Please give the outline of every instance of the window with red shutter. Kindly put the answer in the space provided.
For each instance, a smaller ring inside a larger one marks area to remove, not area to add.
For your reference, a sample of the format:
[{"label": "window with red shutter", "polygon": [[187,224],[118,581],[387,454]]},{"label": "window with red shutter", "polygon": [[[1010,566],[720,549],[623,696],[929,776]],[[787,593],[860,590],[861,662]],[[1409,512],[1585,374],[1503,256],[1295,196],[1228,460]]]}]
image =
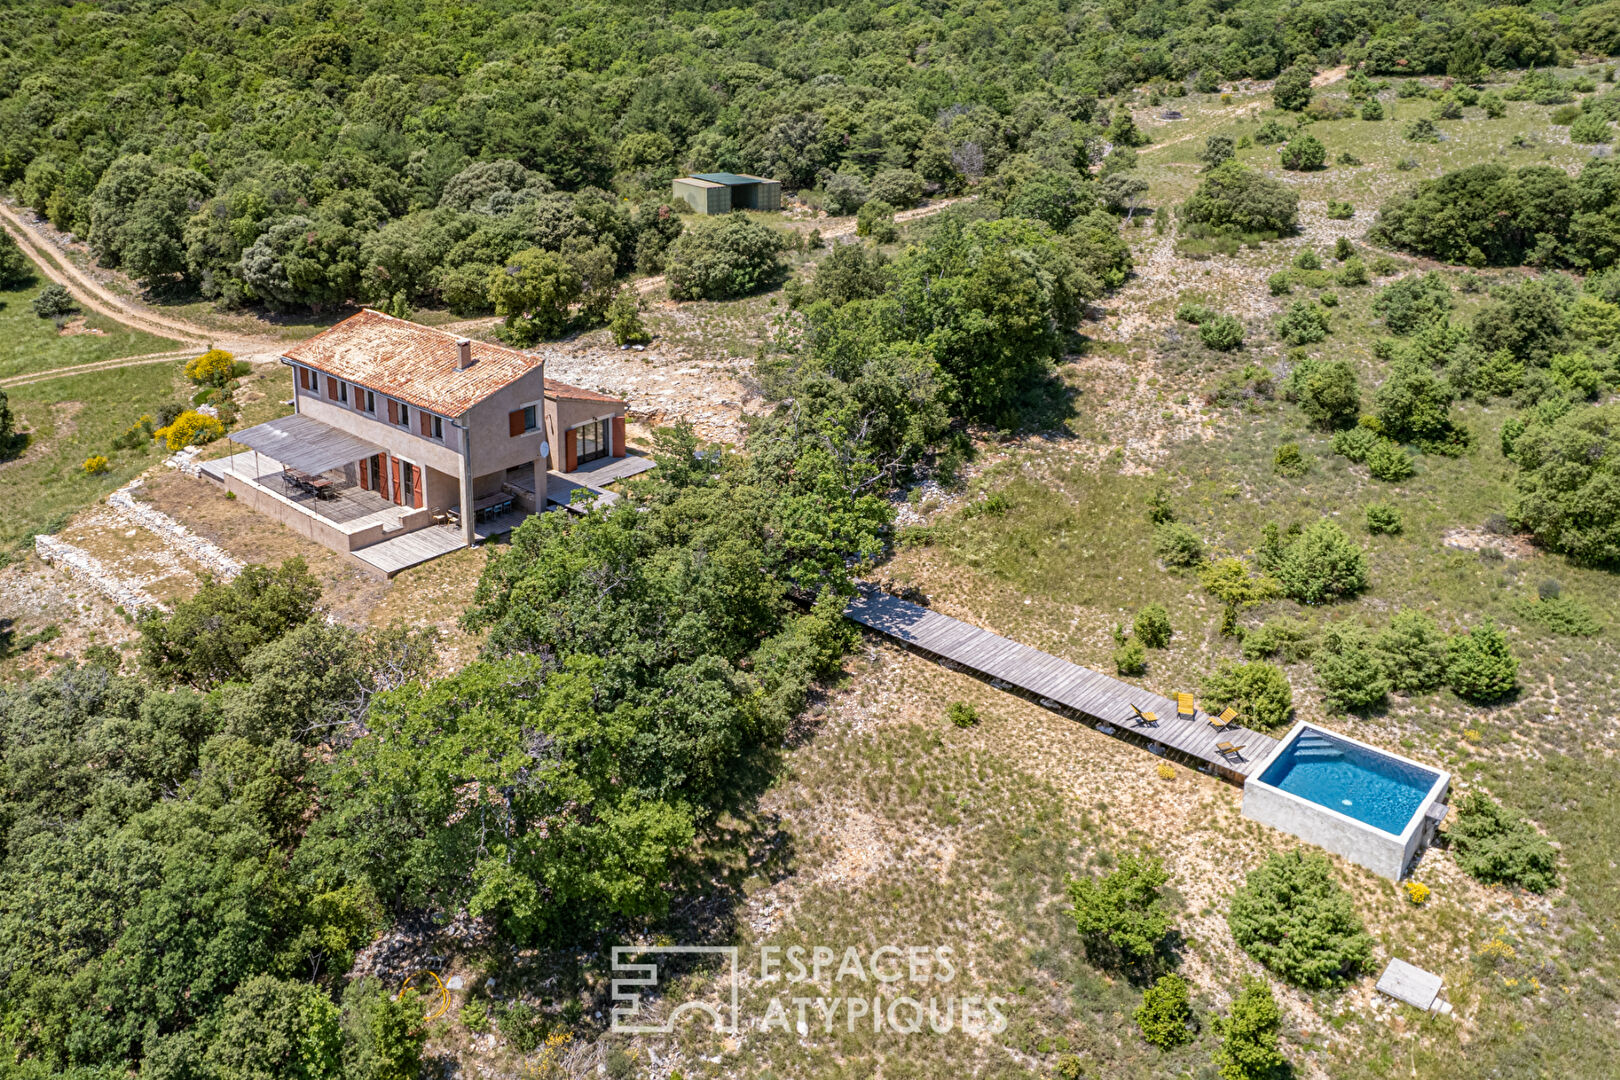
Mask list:
[{"label": "window with red shutter", "polygon": [[522,435],[525,429],[524,413],[522,409],[509,412],[509,436],[516,437]]},{"label": "window with red shutter", "polygon": [[431,415],[425,411],[418,410],[419,426],[419,431],[422,436],[426,437],[431,435]]},{"label": "window with red shutter", "polygon": [[388,417],[391,424],[398,424],[398,406],[395,400],[389,399],[387,403],[388,407]]}]

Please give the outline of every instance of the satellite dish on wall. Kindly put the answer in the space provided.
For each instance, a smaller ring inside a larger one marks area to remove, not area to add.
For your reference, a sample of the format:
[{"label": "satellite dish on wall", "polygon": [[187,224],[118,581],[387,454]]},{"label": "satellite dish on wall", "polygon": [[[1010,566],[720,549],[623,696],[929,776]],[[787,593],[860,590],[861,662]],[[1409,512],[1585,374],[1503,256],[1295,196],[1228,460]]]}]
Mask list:
[{"label": "satellite dish on wall", "polygon": [[549,458],[550,454],[550,447],[548,441],[543,441],[540,445],[540,456],[543,458]]}]

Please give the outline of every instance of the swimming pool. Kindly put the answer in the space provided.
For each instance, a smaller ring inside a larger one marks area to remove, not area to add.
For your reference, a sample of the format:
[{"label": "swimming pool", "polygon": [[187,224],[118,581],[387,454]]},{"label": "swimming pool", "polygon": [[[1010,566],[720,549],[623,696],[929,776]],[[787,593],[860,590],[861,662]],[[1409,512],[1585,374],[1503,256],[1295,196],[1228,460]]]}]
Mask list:
[{"label": "swimming pool", "polygon": [[1449,787],[1450,774],[1313,725],[1298,723],[1244,784],[1243,816],[1262,822],[1341,855],[1388,878],[1399,880],[1418,849],[1429,840],[1445,811],[1441,801]]},{"label": "swimming pool", "polygon": [[1285,746],[1283,752],[1260,774],[1263,782],[1399,837],[1436,781],[1436,773],[1375,750],[1310,727]]}]

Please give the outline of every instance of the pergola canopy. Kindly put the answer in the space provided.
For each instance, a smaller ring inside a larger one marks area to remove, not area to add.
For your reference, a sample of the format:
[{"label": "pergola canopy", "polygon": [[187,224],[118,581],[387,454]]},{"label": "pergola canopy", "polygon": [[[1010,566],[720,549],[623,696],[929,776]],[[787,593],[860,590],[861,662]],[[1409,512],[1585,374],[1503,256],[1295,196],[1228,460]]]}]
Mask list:
[{"label": "pergola canopy", "polygon": [[277,461],[284,467],[312,474],[318,474],[384,452],[380,447],[305,415],[297,414],[273,420],[230,435],[231,439]]}]

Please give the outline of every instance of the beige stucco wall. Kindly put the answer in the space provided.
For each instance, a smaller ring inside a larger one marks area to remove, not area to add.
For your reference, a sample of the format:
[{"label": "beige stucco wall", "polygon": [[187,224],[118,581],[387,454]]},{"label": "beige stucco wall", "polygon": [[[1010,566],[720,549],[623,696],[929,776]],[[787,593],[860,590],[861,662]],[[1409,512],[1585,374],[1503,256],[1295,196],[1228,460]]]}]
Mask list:
[{"label": "beige stucco wall", "polygon": [[[552,471],[567,471],[564,460],[565,444],[564,431],[597,418],[624,416],[625,409],[622,403],[597,402],[569,398],[559,399],[554,398],[546,400],[547,428],[551,449],[549,466]],[[624,447],[616,444],[612,447],[614,456],[624,456]]]}]

